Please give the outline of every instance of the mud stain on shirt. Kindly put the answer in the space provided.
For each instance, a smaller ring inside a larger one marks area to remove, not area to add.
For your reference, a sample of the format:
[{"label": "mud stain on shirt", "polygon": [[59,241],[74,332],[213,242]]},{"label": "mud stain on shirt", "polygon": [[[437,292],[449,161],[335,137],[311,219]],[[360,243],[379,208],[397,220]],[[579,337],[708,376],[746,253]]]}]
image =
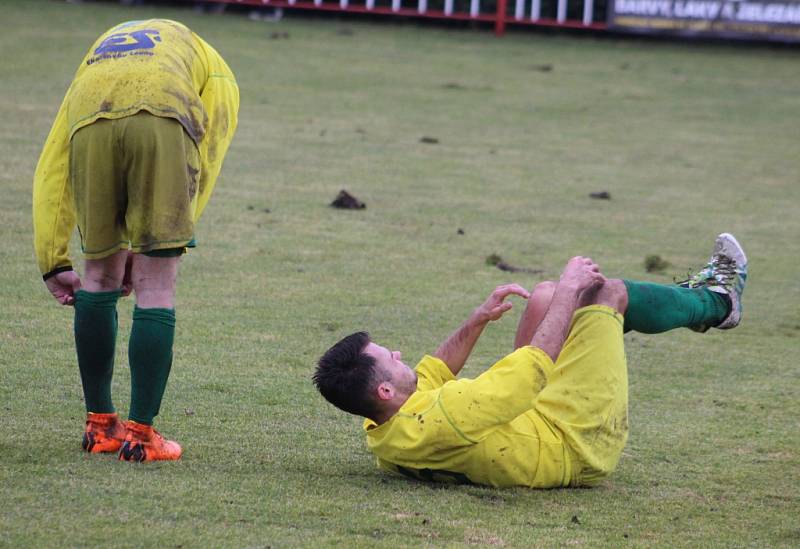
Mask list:
[{"label": "mud stain on shirt", "polygon": [[[171,88],[164,88],[164,92],[174,97],[180,102],[183,107],[183,112],[175,111],[176,118],[184,127],[191,138],[198,144],[203,140],[208,122],[208,116],[199,100],[194,100],[182,91]],[[202,116],[202,120],[197,118]]]}]

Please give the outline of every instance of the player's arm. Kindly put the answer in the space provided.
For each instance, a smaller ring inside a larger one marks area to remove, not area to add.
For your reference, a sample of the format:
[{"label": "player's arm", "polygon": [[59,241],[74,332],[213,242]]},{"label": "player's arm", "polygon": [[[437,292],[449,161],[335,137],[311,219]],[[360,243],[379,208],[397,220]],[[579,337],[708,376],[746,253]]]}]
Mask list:
[{"label": "player's arm", "polygon": [[533,336],[530,345],[543,350],[555,362],[568,335],[573,314],[579,305],[582,292],[601,286],[605,281],[605,277],[600,273],[598,265],[589,258],[577,256],[571,259],[567,264],[556,287],[550,306],[541,323]]},{"label": "player's arm", "polygon": [[222,166],[225,155],[233,138],[238,123],[239,89],[233,73],[219,54],[207,43],[195,35],[205,51],[208,62],[208,78],[200,94],[201,99],[208,117],[205,135],[199,146],[201,162],[201,170],[196,209],[194,219],[198,220],[209,200]]},{"label": "player's arm", "polygon": [[504,300],[510,295],[517,295],[526,298],[530,297],[528,291],[516,284],[510,284],[497,287],[482,305],[475,309],[463,325],[446,339],[439,347],[433,355],[445,363],[455,376],[463,367],[474,346],[488,322],[498,320],[506,312],[512,308],[512,303]]},{"label": "player's arm", "polygon": [[69,241],[75,226],[75,218],[72,191],[69,182],[69,133],[67,121],[65,99],[60,108],[46,141],[35,172],[33,188],[33,209],[34,243],[38,265],[49,291],[62,305],[70,305],[74,303],[74,293],[80,286],[80,279],[73,270],[69,254]]}]

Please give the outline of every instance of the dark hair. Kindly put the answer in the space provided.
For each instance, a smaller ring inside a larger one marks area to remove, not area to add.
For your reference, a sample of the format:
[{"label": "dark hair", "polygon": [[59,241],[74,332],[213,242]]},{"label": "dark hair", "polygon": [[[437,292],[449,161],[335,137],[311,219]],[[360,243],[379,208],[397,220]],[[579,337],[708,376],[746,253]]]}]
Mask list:
[{"label": "dark hair", "polygon": [[373,395],[374,389],[380,381],[375,359],[363,351],[370,342],[369,333],[361,331],[346,336],[330,348],[320,359],[312,380],[324,398],[340,409],[349,413],[374,419],[378,411]]}]

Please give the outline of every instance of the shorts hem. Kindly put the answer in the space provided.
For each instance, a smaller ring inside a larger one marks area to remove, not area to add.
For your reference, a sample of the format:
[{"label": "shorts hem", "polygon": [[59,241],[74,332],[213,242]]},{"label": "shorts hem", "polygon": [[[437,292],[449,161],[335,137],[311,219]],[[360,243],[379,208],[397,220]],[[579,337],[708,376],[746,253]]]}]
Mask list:
[{"label": "shorts hem", "polygon": [[189,238],[169,241],[162,241],[140,245],[131,245],[130,249],[134,253],[146,253],[159,250],[178,248],[186,248],[192,242],[193,238]]},{"label": "shorts hem", "polygon": [[199,150],[198,140],[202,139],[203,136],[192,135],[192,133],[175,113],[168,110],[160,109],[147,103],[142,102],[127,108],[115,111],[109,111],[94,113],[74,123],[70,131],[69,140],[79,131],[101,120],[107,120],[112,121],[135,116],[141,113],[145,113],[158,118],[170,119],[179,124],[195,146]]},{"label": "shorts hem", "polygon": [[614,318],[622,325],[624,325],[624,317],[617,311],[611,307],[605,305],[593,304],[576,310],[573,316],[573,324],[581,316],[592,313],[599,313],[608,315]]}]

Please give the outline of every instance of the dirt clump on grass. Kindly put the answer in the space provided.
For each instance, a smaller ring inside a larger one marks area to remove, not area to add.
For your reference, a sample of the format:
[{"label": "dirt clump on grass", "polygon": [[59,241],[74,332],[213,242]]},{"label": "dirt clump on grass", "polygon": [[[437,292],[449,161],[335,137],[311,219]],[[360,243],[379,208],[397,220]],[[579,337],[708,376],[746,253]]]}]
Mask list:
[{"label": "dirt clump on grass", "polygon": [[644,260],[644,264],[645,270],[649,273],[658,273],[662,272],[670,266],[671,264],[660,256],[660,255],[647,255]]},{"label": "dirt clump on grass", "polygon": [[330,204],[331,207],[342,209],[365,209],[367,205],[344,189],[342,189],[336,197]]},{"label": "dirt clump on grass", "polygon": [[448,82],[440,86],[444,89],[455,90],[465,90],[468,88],[467,87],[457,82]]},{"label": "dirt clump on grass", "polygon": [[516,273],[518,272],[532,274],[539,274],[543,272],[543,270],[517,266],[510,264],[502,259],[502,257],[494,253],[487,256],[485,261],[487,265],[492,265],[503,271],[508,272]]},{"label": "dirt clump on grass", "polygon": [[[259,211],[265,213],[271,213],[271,209],[267,207],[263,208],[260,208]],[[245,208],[249,211],[253,211],[257,208],[254,205],[250,204]]]}]

